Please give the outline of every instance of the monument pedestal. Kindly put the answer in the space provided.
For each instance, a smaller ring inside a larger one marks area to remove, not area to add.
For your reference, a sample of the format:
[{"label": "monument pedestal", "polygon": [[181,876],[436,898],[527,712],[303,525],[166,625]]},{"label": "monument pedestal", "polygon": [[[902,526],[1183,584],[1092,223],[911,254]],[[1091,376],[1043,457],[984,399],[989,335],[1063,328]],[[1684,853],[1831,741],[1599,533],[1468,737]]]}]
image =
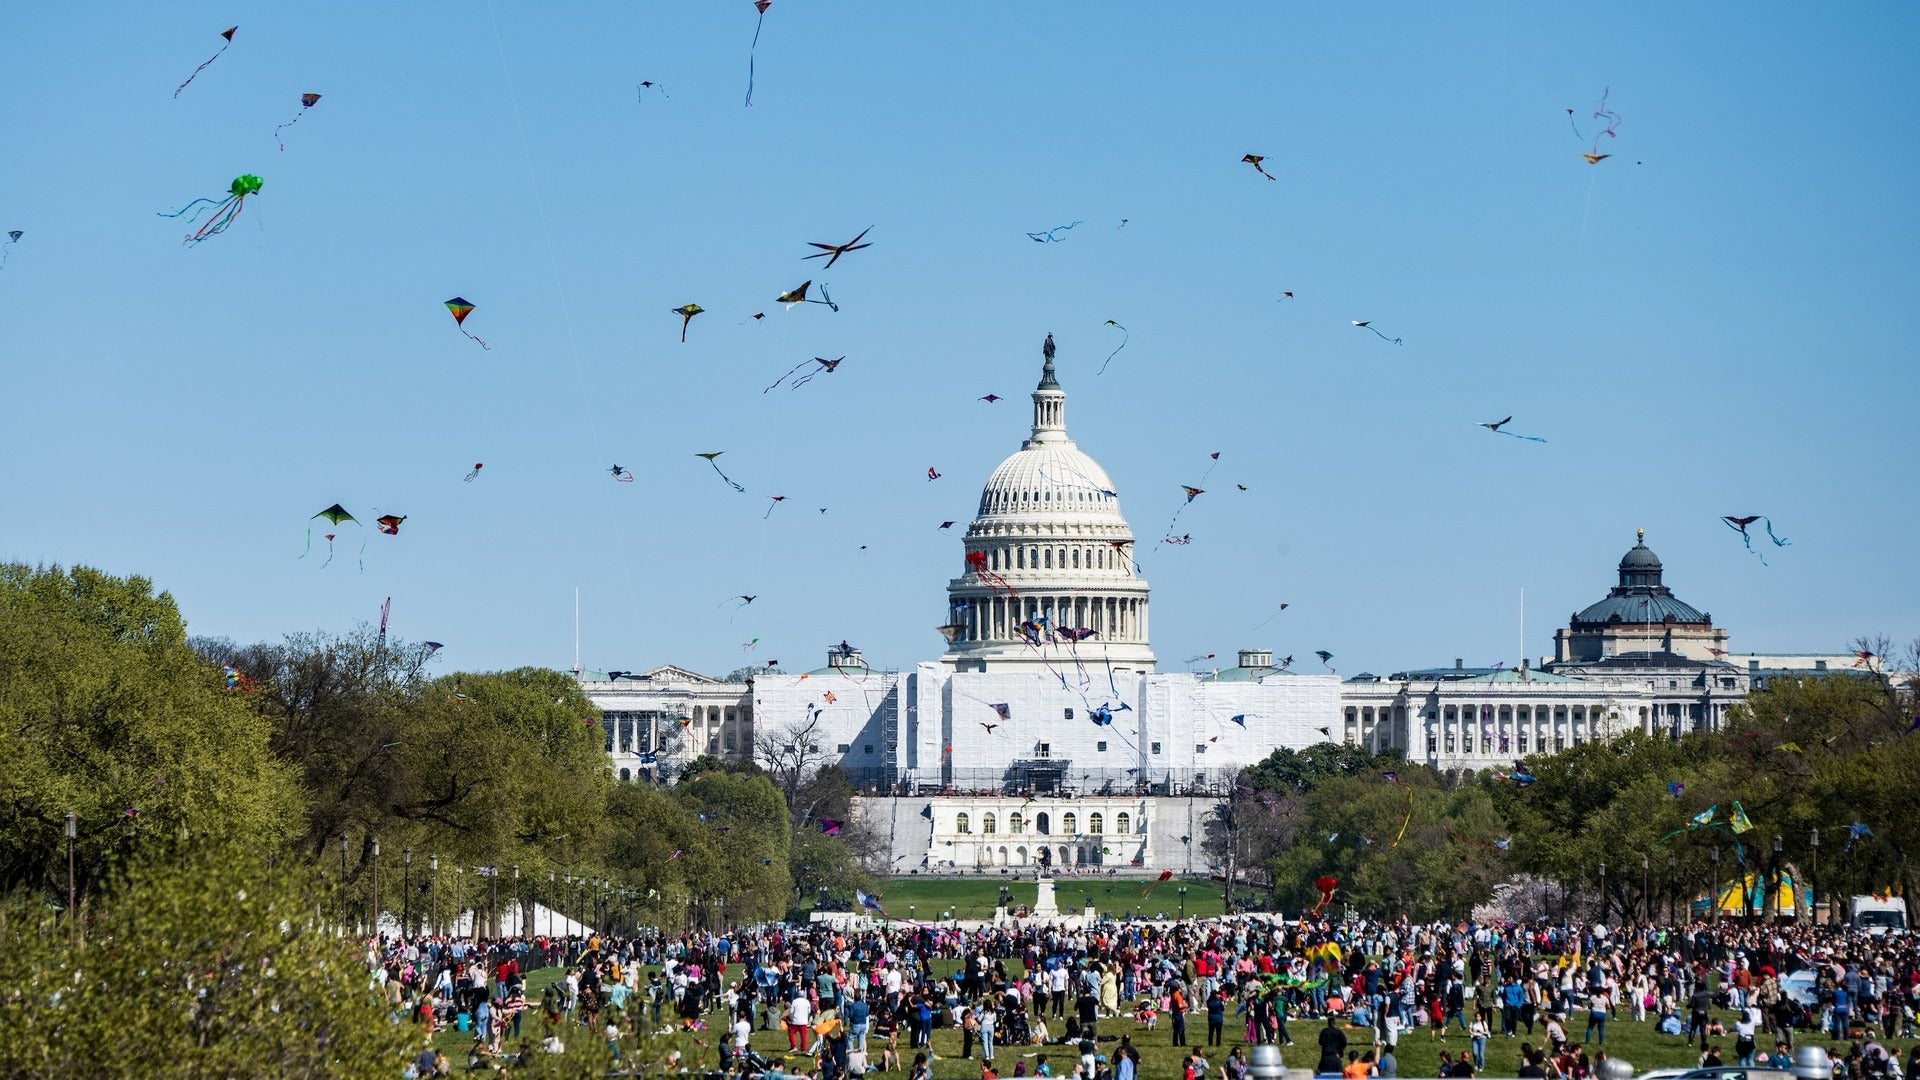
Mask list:
[{"label": "monument pedestal", "polygon": [[1054,882],[1050,876],[1042,874],[1037,877],[1037,898],[1033,913],[1034,919],[1051,920],[1058,920],[1061,914],[1055,896]]}]

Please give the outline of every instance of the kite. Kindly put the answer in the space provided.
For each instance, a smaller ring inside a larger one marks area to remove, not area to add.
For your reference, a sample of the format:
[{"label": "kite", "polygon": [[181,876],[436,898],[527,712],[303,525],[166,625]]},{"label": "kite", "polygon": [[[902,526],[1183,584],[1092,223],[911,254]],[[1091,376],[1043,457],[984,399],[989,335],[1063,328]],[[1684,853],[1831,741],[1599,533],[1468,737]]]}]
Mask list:
[{"label": "kite", "polygon": [[1280,300],[1295,299],[1295,293],[1291,291],[1283,291]]},{"label": "kite", "polygon": [[421,643],[427,650],[427,655],[430,657],[445,647],[443,644],[435,641],[426,641]]},{"label": "kite", "polygon": [[1127,328],[1119,324],[1114,320],[1109,319],[1105,321],[1104,325],[1118,328],[1123,334],[1123,340],[1103,363],[1101,368],[1096,374],[1103,374],[1107,366],[1118,352],[1125,348],[1130,336]]},{"label": "kite", "polygon": [[752,651],[757,645],[760,639],[756,637],[741,645],[742,651]]},{"label": "kite", "polygon": [[644,93],[648,90],[657,89],[665,97],[671,97],[662,86],[651,80],[642,80],[636,87],[638,101],[644,104]]},{"label": "kite", "polygon": [[845,244],[838,245],[814,242],[809,242],[809,246],[822,249],[816,253],[802,257],[806,259],[828,257],[829,261],[825,265],[824,269],[830,269],[841,255],[871,246],[871,244],[860,242],[871,229],[870,226]]},{"label": "kite", "polygon": [[196,78],[198,74],[214,62],[230,45],[237,29],[236,25],[221,32],[224,42],[216,53],[198,66],[175,90],[173,97],[177,100],[183,90]]},{"label": "kite", "polygon": [[1196,654],[1185,659],[1183,663],[1191,664],[1201,662],[1215,658],[1216,654]]},{"label": "kite", "polygon": [[674,313],[683,316],[683,328],[680,340],[683,344],[686,339],[687,330],[691,320],[696,315],[706,310],[696,303],[690,302],[672,310]]},{"label": "kite", "polygon": [[1246,728],[1246,714],[1237,714],[1229,718],[1229,722],[1236,724],[1244,729]]},{"label": "kite", "polygon": [[1278,179],[1265,171],[1263,165],[1265,156],[1249,153],[1244,155],[1241,161],[1254,167],[1260,174],[1270,181]]},{"label": "kite", "polygon": [[731,480],[717,465],[717,457],[722,455],[724,451],[714,452],[696,453],[694,456],[706,459],[719,477],[737,492],[745,494],[746,488]]},{"label": "kite", "polygon": [[774,495],[770,497],[770,505],[767,511],[763,516],[763,520],[770,518],[772,511],[780,502],[785,501],[787,497],[783,495]]},{"label": "kite", "polygon": [[1537,777],[1526,770],[1524,766],[1516,761],[1514,769],[1503,777],[1519,787],[1529,787],[1537,781]]},{"label": "kite", "polygon": [[376,527],[381,534],[398,536],[401,524],[406,520],[406,515],[397,515],[387,514],[376,519]]},{"label": "kite", "polygon": [[1740,803],[1736,800],[1733,804],[1733,808],[1729,822],[1729,830],[1736,835],[1752,830],[1753,826]]},{"label": "kite", "polygon": [[817,825],[821,833],[828,836],[839,836],[844,825],[843,821],[839,819],[831,819],[823,818],[818,821]]},{"label": "kite", "polygon": [[301,98],[301,111],[288,121],[274,128],[274,136],[279,143],[279,148],[282,153],[285,149],[284,142],[279,140],[279,135],[282,130],[295,124],[304,116],[306,110],[310,108],[320,100],[322,95],[315,93],[302,93]]},{"label": "kite", "polygon": [[[1604,125],[1595,135],[1589,150],[1582,152],[1581,157],[1591,164],[1597,164],[1613,155],[1598,153],[1598,139],[1603,135],[1609,138],[1616,138],[1618,128],[1622,121],[1622,116],[1606,107],[1611,87],[1603,88],[1602,98],[1592,117],[1604,121]],[[1573,109],[1567,109],[1570,125],[1577,139],[1581,139],[1577,124],[1573,119]]]},{"label": "kite", "polygon": [[944,474],[938,473],[934,467],[929,467],[927,470],[927,477],[929,481],[938,480]]},{"label": "kite", "polygon": [[1597,164],[1613,155],[1608,154],[1601,154],[1589,152],[1585,152],[1580,155],[1590,164]]},{"label": "kite", "polygon": [[1371,320],[1350,320],[1353,326],[1371,331],[1384,340],[1396,345],[1402,345],[1402,339],[1389,337],[1371,325]]},{"label": "kite", "polygon": [[484,466],[483,462],[475,462],[472,470],[464,477],[464,481],[470,483],[474,481],[479,475]]},{"label": "kite", "polygon": [[613,464],[608,470],[610,474],[617,482],[630,484],[634,482],[634,476],[631,471],[618,464]]},{"label": "kite", "polygon": [[1024,234],[1030,239],[1040,243],[1055,243],[1063,241],[1056,234],[1070,230],[1083,222],[1077,220],[1069,224],[1060,226],[1040,232],[1029,232]]},{"label": "kite", "polygon": [[[1160,543],[1183,546],[1191,542],[1190,535],[1183,535],[1176,537],[1172,534],[1172,530],[1185,508],[1189,505],[1201,494],[1205,494],[1205,490],[1196,486],[1180,485],[1186,496],[1185,500],[1177,509],[1166,530],[1166,536]],[[1218,455],[1214,455],[1216,461]]]},{"label": "kite", "polygon": [[1864,836],[1870,837],[1874,835],[1873,831],[1866,823],[1856,822],[1845,827],[1849,834],[1849,841],[1842,853],[1849,851],[1854,842]]},{"label": "kite", "polygon": [[990,735],[1000,724],[988,723],[983,721],[979,723]]},{"label": "kite", "polygon": [[937,531],[945,531],[951,528],[956,522],[952,520],[947,520],[937,527]]},{"label": "kite", "polygon": [[772,0],[752,0],[758,13],[758,17],[755,34],[750,48],[749,61],[749,82],[746,94],[745,107],[751,107],[754,81],[754,55],[766,11],[771,6]]},{"label": "kite", "polygon": [[1482,422],[1477,425],[1486,428],[1495,433],[1524,440],[1544,443],[1548,441],[1541,437],[1518,434],[1501,429],[1513,419],[1511,415],[1503,420],[1495,422]]},{"label": "kite", "polygon": [[1675,798],[1679,798],[1684,793],[1685,785],[1683,782],[1676,781],[1667,783],[1666,788],[1669,795]]},{"label": "kite", "polygon": [[823,282],[820,290],[822,299],[812,300],[807,295],[812,282],[808,279],[795,288],[776,297],[776,301],[787,305],[789,309],[796,304],[807,303],[821,304],[829,307],[833,312],[838,312],[839,308],[831,299]]},{"label": "kite", "polygon": [[1316,914],[1332,901],[1333,896],[1339,885],[1338,879],[1331,876],[1320,876],[1314,883],[1315,887],[1319,892],[1319,900],[1311,913]]},{"label": "kite", "polygon": [[1770,519],[1764,516],[1753,515],[1743,517],[1723,516],[1722,520],[1741,535],[1744,544],[1749,553],[1757,555],[1765,566],[1766,562],[1763,554],[1754,548],[1751,535],[1747,528],[1756,521],[1763,522],[1769,539],[1778,547],[1790,546],[1790,541],[1777,536],[1772,529]]},{"label": "kite", "polygon": [[1150,895],[1159,885],[1169,880],[1174,876],[1172,870],[1162,870],[1155,879],[1147,884],[1143,889],[1141,894],[1143,898]]},{"label": "kite", "polygon": [[[228,195],[222,199],[207,197],[194,200],[178,211],[157,215],[175,218],[186,216],[197,205],[204,203],[214,206],[211,215],[197,231],[187,236],[182,243],[192,245],[224,231],[241,212],[246,197],[259,192],[262,186],[262,178],[251,174],[242,174],[232,181]],[[189,224],[199,219],[199,211],[189,217]]]},{"label": "kite", "polygon": [[[997,395],[991,393],[978,398],[977,400],[992,404],[1002,399]],[[17,240],[18,235],[17,233],[14,235]]]},{"label": "kite", "polygon": [[867,893],[857,888],[855,892],[857,903],[863,908],[877,913],[883,917],[892,918],[885,911],[880,902],[881,898],[876,895]]},{"label": "kite", "polygon": [[483,340],[464,330],[464,319],[474,310],[474,306],[462,297],[457,296],[445,302],[445,305],[456,321],[456,326],[461,333],[477,343],[484,349],[490,351],[490,346]]},{"label": "kite", "polygon": [[1002,721],[1011,721],[1011,711],[1010,704],[1002,702],[1000,703],[989,703],[989,707],[1000,717]]},{"label": "kite", "polygon": [[[17,243],[24,234],[22,230],[10,230],[7,234],[8,242],[8,246]],[[7,256],[6,248],[0,247],[0,269],[4,268]]]},{"label": "kite", "polygon": [[[361,528],[360,524],[356,518],[339,504],[335,503],[312,516],[309,521],[323,518],[336,528],[344,522],[350,522]],[[329,555],[322,567],[329,565],[333,557],[332,542],[335,538],[336,533],[327,533],[323,535],[329,544]],[[304,559],[311,550],[312,533],[310,524],[308,528],[306,548],[298,558]],[[361,566],[364,570],[365,537],[363,533],[363,541],[361,551]]]},{"label": "kite", "polygon": [[1402,783],[1396,771],[1387,771],[1382,774],[1383,778],[1401,788],[1404,794],[1403,816],[1401,824],[1394,840],[1390,846],[1389,850],[1395,850],[1403,839],[1410,822],[1412,808],[1413,796],[1411,787]]},{"label": "kite", "polygon": [[1325,650],[1316,650],[1315,655],[1326,665],[1333,658],[1333,654]]},{"label": "kite", "polygon": [[1018,593],[1002,576],[988,569],[987,553],[980,551],[966,553],[965,562],[968,572],[973,574],[997,592],[1003,592],[1010,597],[1017,597]]},{"label": "kite", "polygon": [[[833,360],[817,357],[801,362],[763,390],[763,395],[803,369],[810,363],[819,365],[819,367],[796,380],[789,387],[796,390],[810,382],[815,376],[825,373],[833,373],[846,358],[844,355]],[[803,295],[806,287],[803,285],[800,291]]]}]

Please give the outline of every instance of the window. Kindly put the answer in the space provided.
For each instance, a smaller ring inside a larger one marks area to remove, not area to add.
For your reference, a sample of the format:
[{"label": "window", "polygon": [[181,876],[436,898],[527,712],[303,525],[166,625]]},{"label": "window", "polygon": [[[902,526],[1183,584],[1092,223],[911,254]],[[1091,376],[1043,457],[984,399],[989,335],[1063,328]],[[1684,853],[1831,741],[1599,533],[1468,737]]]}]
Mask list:
[{"label": "window", "polygon": [[1044,742],[1036,744],[1036,757],[1043,759],[1050,757],[1050,743]]},{"label": "window", "polygon": [[1162,754],[1162,747],[1160,742],[1152,742],[1150,748],[1150,753],[1155,756]]},{"label": "window", "polygon": [[851,752],[851,744],[838,744],[837,751],[840,754],[847,754]]},{"label": "window", "polygon": [[1104,831],[1104,822],[1102,813],[1094,812],[1089,815],[1088,831],[1093,834],[1102,834]]},{"label": "window", "polygon": [[736,736],[733,730],[729,729],[724,736],[724,741],[725,749],[730,752],[736,750]]},{"label": "window", "polygon": [[1068,812],[1063,815],[1062,822],[1062,827],[1065,833],[1071,835],[1078,833],[1078,822],[1076,814],[1072,812]]},{"label": "window", "polygon": [[1023,816],[1019,812],[1014,812],[1009,817],[1009,824],[1010,832],[1014,834],[1023,834],[1025,831],[1026,822]]},{"label": "window", "polygon": [[1207,744],[1203,743],[1199,743],[1195,745],[1194,752],[1197,754],[1204,754],[1207,750]]},{"label": "window", "polygon": [[1517,741],[1518,751],[1523,755],[1529,752],[1529,733],[1526,728],[1522,728],[1518,733]]},{"label": "window", "polygon": [[1074,718],[1074,713],[1073,708],[1069,707],[1064,709],[1064,718],[1070,720]]},{"label": "window", "polygon": [[620,781],[624,783],[631,781],[631,771],[627,768],[622,768],[620,771]]},{"label": "window", "polygon": [[982,834],[995,834],[997,830],[996,816],[993,813],[989,812],[982,815]]},{"label": "window", "polygon": [[1430,731],[1427,736],[1427,752],[1430,756],[1438,753],[1438,735]]},{"label": "window", "polygon": [[872,755],[875,751],[875,747],[871,744],[865,744],[863,747],[863,753],[866,755]]},{"label": "window", "polygon": [[1119,812],[1116,817],[1116,831],[1121,834],[1131,834],[1131,819],[1129,814],[1125,812]]},{"label": "window", "polygon": [[1106,752],[1108,748],[1108,743],[1105,741],[1100,741],[1096,743],[1096,748],[1098,752]]},{"label": "window", "polygon": [[971,823],[969,814],[965,812],[961,812],[956,815],[955,824],[955,831],[960,834],[971,834]]}]

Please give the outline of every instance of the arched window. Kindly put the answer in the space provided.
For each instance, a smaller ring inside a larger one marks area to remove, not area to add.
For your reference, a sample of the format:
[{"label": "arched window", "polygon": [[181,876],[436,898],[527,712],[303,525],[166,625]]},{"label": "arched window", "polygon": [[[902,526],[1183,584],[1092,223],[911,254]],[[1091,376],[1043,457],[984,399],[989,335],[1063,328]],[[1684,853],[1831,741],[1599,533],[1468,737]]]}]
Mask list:
[{"label": "arched window", "polygon": [[1016,568],[1025,569],[1025,553],[1023,549],[1016,549]]},{"label": "arched window", "polygon": [[992,812],[983,813],[982,820],[982,834],[995,834],[997,831],[997,824],[996,817]]},{"label": "arched window", "polygon": [[970,814],[963,812],[956,814],[955,824],[956,832],[960,834],[970,834],[971,830]]},{"label": "arched window", "polygon": [[620,771],[620,781],[624,783],[631,781],[631,770],[627,768],[622,768]]},{"label": "arched window", "polygon": [[1104,831],[1104,822],[1102,813],[1094,812],[1089,815],[1088,831],[1092,834],[1102,834]]},{"label": "arched window", "polygon": [[1009,822],[1010,832],[1014,834],[1023,834],[1025,831],[1026,822],[1023,816],[1019,812],[1014,812],[1009,817]]},{"label": "arched window", "polygon": [[1116,817],[1116,830],[1119,834],[1126,835],[1130,835],[1132,831],[1130,815],[1126,812],[1119,812]]},{"label": "arched window", "polygon": [[1063,815],[1062,822],[1063,831],[1069,835],[1078,834],[1078,825],[1077,816],[1072,812],[1068,812]]},{"label": "arched window", "polygon": [[1080,553],[1080,549],[1075,549],[1072,554],[1072,569],[1080,569],[1081,564]]},{"label": "arched window", "polygon": [[1058,553],[1059,566],[1063,569],[1067,567],[1067,549],[1061,547]]},{"label": "arched window", "polygon": [[1053,566],[1053,551],[1050,549],[1045,552],[1044,560],[1045,568],[1051,569]]},{"label": "arched window", "polygon": [[1044,835],[1050,833],[1050,818],[1047,813],[1041,812],[1036,816],[1035,823],[1035,827],[1037,832]]}]

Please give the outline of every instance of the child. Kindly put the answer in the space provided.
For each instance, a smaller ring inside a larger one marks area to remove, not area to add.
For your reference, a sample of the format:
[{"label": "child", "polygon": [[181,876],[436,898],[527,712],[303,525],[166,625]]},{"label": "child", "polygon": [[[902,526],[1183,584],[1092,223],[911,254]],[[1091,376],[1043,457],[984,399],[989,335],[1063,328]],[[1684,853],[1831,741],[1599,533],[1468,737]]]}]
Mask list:
[{"label": "child", "polygon": [[1154,1030],[1157,1025],[1157,1011],[1152,1000],[1143,998],[1138,1002],[1135,1019],[1137,1023],[1143,1025],[1146,1030]]},{"label": "child", "polygon": [[898,1032],[897,1027],[891,1027],[882,1054],[879,1072],[898,1072],[901,1067],[901,1060],[898,1051]]}]

